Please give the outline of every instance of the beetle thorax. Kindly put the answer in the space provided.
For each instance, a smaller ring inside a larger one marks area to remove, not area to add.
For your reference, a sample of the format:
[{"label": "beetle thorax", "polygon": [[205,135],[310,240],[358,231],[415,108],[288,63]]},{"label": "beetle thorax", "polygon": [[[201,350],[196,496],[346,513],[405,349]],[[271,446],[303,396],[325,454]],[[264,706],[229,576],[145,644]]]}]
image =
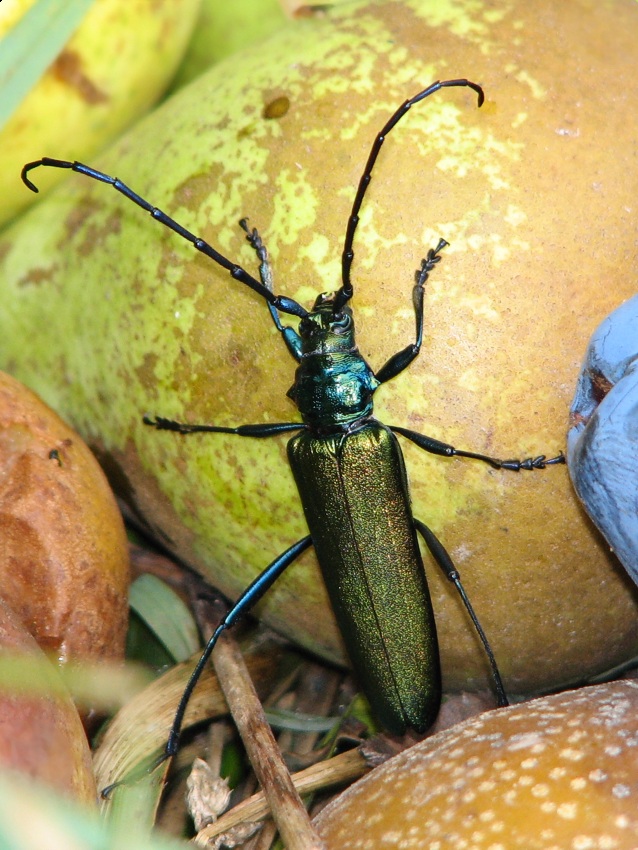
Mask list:
[{"label": "beetle thorax", "polygon": [[318,433],[332,433],[351,429],[358,421],[372,415],[373,406],[372,395],[379,384],[372,371],[356,347],[354,322],[350,308],[344,305],[339,314],[333,314],[333,294],[324,294],[318,297],[311,313],[299,323],[299,333],[302,343],[302,358],[295,377],[295,382],[288,394],[296,403],[305,424]]}]

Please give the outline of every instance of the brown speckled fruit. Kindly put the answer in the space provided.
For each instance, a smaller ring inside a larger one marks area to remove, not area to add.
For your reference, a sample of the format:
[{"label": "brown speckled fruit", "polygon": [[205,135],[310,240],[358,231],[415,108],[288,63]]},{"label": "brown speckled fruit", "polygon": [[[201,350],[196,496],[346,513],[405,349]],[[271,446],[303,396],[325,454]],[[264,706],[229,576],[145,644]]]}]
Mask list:
[{"label": "brown speckled fruit", "polygon": [[[421,259],[441,236],[452,243],[426,285],[424,343],[418,360],[376,394],[376,412],[381,421],[413,429],[470,450],[513,458],[562,450],[574,384],[587,340],[602,317],[635,290],[637,166],[633,114],[638,114],[638,77],[635,73],[638,9],[636,1],[474,0],[383,0],[340,5],[319,18],[299,20],[253,50],[224,61],[171,99],[93,165],[116,175],[256,274],[257,261],[236,221],[248,215],[271,249],[276,290],[309,306],[317,293],[338,287],[343,237],[355,190],[375,135],[398,105],[437,78],[469,77],[485,86],[487,101],[480,111],[471,90],[446,90],[415,106],[389,136],[380,154],[355,241],[353,306],[361,351],[375,369],[414,338],[411,286]],[[286,459],[285,439],[251,440],[221,435],[180,436],[152,431],[141,420],[143,413],[224,425],[295,420],[297,413],[287,396],[295,366],[274,328],[263,300],[108,187],[74,174],[69,183],[0,238],[0,364],[21,376],[71,421],[99,452],[125,499],[163,542],[233,597],[275,556],[308,533]],[[634,590],[581,510],[562,466],[531,473],[498,472],[472,461],[442,459],[405,445],[415,516],[430,525],[456,559],[511,693],[553,686],[618,663],[638,652],[638,610]],[[325,655],[337,657],[342,649],[311,552],[283,576],[260,610],[272,625]],[[486,684],[486,661],[453,589],[426,558],[439,631],[445,684],[453,688]]]},{"label": "brown speckled fruit", "polygon": [[[90,751],[79,716],[55,669],[51,666],[38,646],[21,621],[5,602],[0,599],[0,663],[13,656],[22,659],[24,675],[24,690],[18,685],[8,687],[5,677],[0,692],[0,765],[27,775],[81,801],[94,804],[97,795],[92,769]],[[28,676],[37,670],[38,682],[36,691],[29,683]]]},{"label": "brown speckled fruit", "polygon": [[568,692],[481,715],[434,736],[395,757],[350,788],[316,817],[315,824],[328,847],[343,850],[462,850],[634,850],[638,845],[638,682],[625,681]]},{"label": "brown speckled fruit", "polygon": [[83,440],[33,393],[7,374],[0,373],[0,596],[5,599],[41,647],[62,662],[91,658],[117,658],[122,657],[127,624],[129,571],[128,546],[121,515],[101,468]]}]

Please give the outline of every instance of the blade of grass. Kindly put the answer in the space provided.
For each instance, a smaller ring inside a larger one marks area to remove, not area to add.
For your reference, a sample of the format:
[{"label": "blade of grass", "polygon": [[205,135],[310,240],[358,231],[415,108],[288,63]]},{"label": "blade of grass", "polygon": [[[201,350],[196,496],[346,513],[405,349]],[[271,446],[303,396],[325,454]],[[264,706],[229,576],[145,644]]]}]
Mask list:
[{"label": "blade of grass", "polygon": [[145,574],[138,577],[131,586],[129,594],[129,602],[131,607],[140,618],[142,618],[176,661],[183,661],[197,651],[200,645],[196,624],[186,604],[168,585],[153,575]]},{"label": "blade of grass", "polygon": [[38,0],[0,42],[0,130],[33,86],[56,58],[77,28],[93,0]]},{"label": "blade of grass", "polygon": [[77,705],[105,712],[118,710],[152,681],[147,670],[133,664],[123,666],[119,663],[95,660],[70,663],[60,667],[43,655],[25,654],[8,655],[3,652],[0,656],[0,696],[15,693],[37,696],[70,694]]},{"label": "blade of grass", "polygon": [[266,708],[265,713],[270,726],[277,729],[305,733],[324,733],[329,731],[339,722],[339,718],[335,717],[326,717],[311,715],[294,710],[290,710],[279,708]]},{"label": "blade of grass", "polygon": [[193,845],[157,834],[149,835],[145,829],[135,811],[129,811],[125,823],[115,825],[104,821],[97,812],[55,793],[50,789],[36,782],[32,777],[2,769],[0,773],[0,846],[9,850],[101,850],[120,848],[134,848],[138,850],[188,850]]}]

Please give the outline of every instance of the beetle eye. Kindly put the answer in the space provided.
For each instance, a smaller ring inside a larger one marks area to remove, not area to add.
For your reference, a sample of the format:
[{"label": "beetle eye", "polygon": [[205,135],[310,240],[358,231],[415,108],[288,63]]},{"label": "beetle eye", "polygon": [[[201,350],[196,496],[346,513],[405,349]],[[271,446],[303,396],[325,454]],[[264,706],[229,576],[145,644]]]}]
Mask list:
[{"label": "beetle eye", "polygon": [[331,327],[334,333],[343,333],[349,329],[351,325],[351,316],[344,312],[333,316],[331,320]]}]

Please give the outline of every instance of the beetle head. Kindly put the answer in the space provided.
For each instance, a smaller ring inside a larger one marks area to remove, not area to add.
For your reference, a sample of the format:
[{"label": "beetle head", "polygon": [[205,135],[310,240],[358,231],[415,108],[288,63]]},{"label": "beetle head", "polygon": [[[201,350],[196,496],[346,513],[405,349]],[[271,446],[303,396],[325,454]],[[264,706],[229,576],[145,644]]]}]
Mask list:
[{"label": "beetle head", "polygon": [[304,353],[333,353],[350,351],[355,348],[354,327],[354,322],[351,309],[347,306],[342,306],[341,311],[335,314],[335,293],[322,293],[317,298],[310,313],[299,324],[298,332],[302,339]]}]

